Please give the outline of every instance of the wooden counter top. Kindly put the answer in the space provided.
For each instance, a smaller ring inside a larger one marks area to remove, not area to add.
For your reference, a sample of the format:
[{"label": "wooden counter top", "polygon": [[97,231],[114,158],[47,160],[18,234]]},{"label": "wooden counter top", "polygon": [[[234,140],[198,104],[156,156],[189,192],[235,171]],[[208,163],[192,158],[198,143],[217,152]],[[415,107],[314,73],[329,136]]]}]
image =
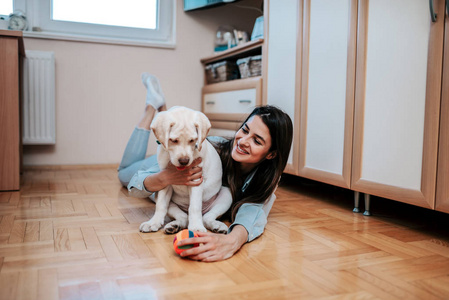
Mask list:
[{"label": "wooden counter top", "polygon": [[8,30],[0,30],[0,37],[17,37],[19,41],[19,52],[24,58],[25,56],[25,52],[23,40],[23,33],[22,31]]}]

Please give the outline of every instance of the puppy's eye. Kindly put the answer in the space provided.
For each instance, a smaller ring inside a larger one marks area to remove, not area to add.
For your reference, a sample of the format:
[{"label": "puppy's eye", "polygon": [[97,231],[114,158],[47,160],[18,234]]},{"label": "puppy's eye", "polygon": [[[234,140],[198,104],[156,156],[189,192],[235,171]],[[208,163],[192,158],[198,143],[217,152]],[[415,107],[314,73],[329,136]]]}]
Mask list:
[{"label": "puppy's eye", "polygon": [[170,140],[173,144],[177,144],[179,142],[178,139],[170,139]]},{"label": "puppy's eye", "polygon": [[195,141],[196,140],[192,139],[188,142],[191,144],[195,143]]}]

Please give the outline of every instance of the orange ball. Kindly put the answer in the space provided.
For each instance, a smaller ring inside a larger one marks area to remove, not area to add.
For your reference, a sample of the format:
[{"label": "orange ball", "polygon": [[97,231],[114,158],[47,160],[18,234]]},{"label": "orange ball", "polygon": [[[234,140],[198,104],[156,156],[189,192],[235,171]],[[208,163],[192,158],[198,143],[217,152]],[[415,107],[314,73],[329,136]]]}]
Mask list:
[{"label": "orange ball", "polygon": [[184,229],[176,234],[176,235],[173,242],[173,246],[176,253],[179,254],[184,251],[191,248],[200,246],[198,245],[200,244],[192,244],[179,247],[177,245],[179,241],[190,238],[194,237],[198,237],[198,235],[194,232],[191,231],[187,229]]}]

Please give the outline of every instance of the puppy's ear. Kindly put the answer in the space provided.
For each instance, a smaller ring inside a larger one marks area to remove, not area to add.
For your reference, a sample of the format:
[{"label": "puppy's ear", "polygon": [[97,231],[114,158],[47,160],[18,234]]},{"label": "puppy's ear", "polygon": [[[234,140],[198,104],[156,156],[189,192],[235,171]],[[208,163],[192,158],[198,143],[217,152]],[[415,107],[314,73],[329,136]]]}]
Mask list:
[{"label": "puppy's ear", "polygon": [[197,112],[195,118],[194,125],[196,128],[198,136],[198,149],[200,152],[202,148],[202,144],[206,138],[211,128],[211,124],[209,120],[206,116],[206,115],[201,112]]},{"label": "puppy's ear", "polygon": [[162,144],[164,148],[167,148],[169,139],[170,129],[175,125],[175,121],[172,117],[167,111],[165,111],[157,113],[150,126],[157,140]]}]

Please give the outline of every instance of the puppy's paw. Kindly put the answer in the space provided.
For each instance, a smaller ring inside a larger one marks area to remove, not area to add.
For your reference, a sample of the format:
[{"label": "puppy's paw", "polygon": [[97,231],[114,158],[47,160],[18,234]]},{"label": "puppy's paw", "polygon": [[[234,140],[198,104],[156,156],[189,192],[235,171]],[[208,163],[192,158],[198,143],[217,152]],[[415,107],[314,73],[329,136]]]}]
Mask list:
[{"label": "puppy's paw", "polygon": [[140,231],[143,232],[155,232],[159,230],[162,226],[163,224],[163,220],[161,221],[151,219],[150,221],[144,222],[140,225]]},{"label": "puppy's paw", "polygon": [[190,223],[188,227],[189,230],[195,232],[207,232],[207,230],[202,223],[203,222],[199,222],[197,223]]},{"label": "puppy's paw", "polygon": [[228,231],[228,226],[222,222],[216,220],[208,221],[204,221],[206,228],[215,233],[226,234]]},{"label": "puppy's paw", "polygon": [[165,233],[168,234],[174,234],[186,228],[187,227],[185,223],[178,220],[176,220],[167,224],[164,228]]}]

